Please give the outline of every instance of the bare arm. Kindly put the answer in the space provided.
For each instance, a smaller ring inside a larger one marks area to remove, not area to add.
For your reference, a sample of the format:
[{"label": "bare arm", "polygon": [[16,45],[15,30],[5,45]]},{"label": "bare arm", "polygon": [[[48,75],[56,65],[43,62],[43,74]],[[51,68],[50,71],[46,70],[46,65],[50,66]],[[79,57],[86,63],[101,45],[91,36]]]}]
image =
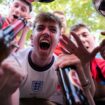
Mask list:
[{"label": "bare arm", "polygon": [[92,94],[93,97],[95,93],[95,86],[91,75],[90,66],[89,64],[82,64],[80,60],[81,59],[77,59],[79,58],[73,54],[69,55],[71,54],[63,54],[61,55],[60,55],[58,60],[56,64],[58,64],[56,65],[60,67],[60,68],[70,65],[75,65],[77,67],[76,71],[77,71],[79,78],[80,76],[80,80],[83,84],[85,82],[84,79],[85,77],[86,81],[88,79],[90,81],[91,87],[89,88]]},{"label": "bare arm", "polygon": [[16,50],[18,51],[20,49],[24,48],[24,46],[26,39],[27,34],[29,30],[30,29],[26,26],[22,31],[21,36],[18,42],[19,48],[19,49]]},{"label": "bare arm", "polygon": [[[91,71],[90,71],[90,65],[88,64],[87,65],[84,65],[84,64],[79,66],[79,67],[77,66],[78,67],[77,73],[78,73],[81,83],[83,83],[83,85],[85,84],[87,84],[86,89],[85,86],[83,86],[84,90],[89,89],[92,96],[94,96],[96,90],[95,85],[91,74]],[[85,77],[83,78],[83,76]],[[84,79],[85,78],[85,80]],[[86,80],[86,81],[85,81]]]},{"label": "bare arm", "polygon": [[[58,66],[62,66],[60,67],[67,65],[72,65],[72,64],[76,66],[79,65],[77,68],[78,75],[79,73],[81,78],[82,76],[80,75],[85,74],[85,75],[84,77],[89,80],[91,85],[90,90],[90,91],[94,97],[95,89],[95,87],[92,77],[90,69],[90,65],[88,64],[90,64],[90,60],[94,57],[98,50],[98,48],[96,49],[91,53],[89,53],[83,45],[78,36],[77,36],[74,32],[72,36],[75,38],[76,42],[76,44],[70,40],[70,39],[65,36],[62,36],[62,39],[60,40],[61,44],[65,47],[62,47],[62,51],[65,52],[69,53],[65,55],[66,57],[67,58],[62,61],[64,62],[60,61],[62,63]],[[70,55],[70,53],[74,55],[75,55],[75,59],[74,57],[70,57],[73,55]],[[83,74],[80,74],[81,73]]]},{"label": "bare arm", "polygon": [[18,89],[24,77],[24,72],[23,74],[21,69],[23,68],[14,60],[12,59],[7,59],[3,61],[0,66],[0,105],[19,105],[19,89]]}]

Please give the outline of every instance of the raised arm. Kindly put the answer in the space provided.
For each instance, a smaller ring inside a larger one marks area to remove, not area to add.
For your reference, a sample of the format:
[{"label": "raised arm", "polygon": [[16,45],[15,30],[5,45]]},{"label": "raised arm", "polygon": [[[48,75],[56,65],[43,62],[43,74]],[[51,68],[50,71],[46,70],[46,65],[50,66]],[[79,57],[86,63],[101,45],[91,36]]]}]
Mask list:
[{"label": "raised arm", "polygon": [[19,91],[18,89],[20,85],[22,80],[23,80],[24,76],[24,72],[23,74],[21,70],[22,69],[20,65],[14,60],[8,59],[7,59],[3,61],[0,66],[0,105],[19,105]]},{"label": "raised arm", "polygon": [[[59,62],[58,60],[57,66],[58,65],[61,67],[68,65],[73,65],[77,66],[78,69],[77,70],[78,74],[82,73],[81,72],[81,68],[82,70],[82,72],[85,73],[87,79],[89,79],[91,85],[90,90],[93,96],[95,92],[95,87],[92,77],[90,69],[90,64],[89,66],[90,61],[95,55],[99,49],[100,48],[96,48],[92,53],[89,53],[83,45],[78,36],[74,33],[72,33],[73,38],[74,37],[76,44],[69,39],[68,37],[64,36],[62,36],[61,41],[60,39],[62,45],[65,47],[62,47],[62,51],[64,52],[68,52],[68,54],[63,56],[62,59],[61,58]],[[75,58],[73,58],[73,56],[74,54],[75,56]],[[62,60],[63,58],[63,61],[60,61]],[[69,55],[72,54],[73,54],[73,55]]]}]

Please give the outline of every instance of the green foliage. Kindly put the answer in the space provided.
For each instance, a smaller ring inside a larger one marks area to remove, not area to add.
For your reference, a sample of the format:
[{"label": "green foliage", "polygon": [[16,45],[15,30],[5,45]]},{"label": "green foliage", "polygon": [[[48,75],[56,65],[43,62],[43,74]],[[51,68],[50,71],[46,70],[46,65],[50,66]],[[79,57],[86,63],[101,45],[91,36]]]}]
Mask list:
[{"label": "green foliage", "polygon": [[93,2],[92,4],[92,0],[55,0],[54,2],[48,3],[36,3],[34,2],[33,4],[35,13],[37,13],[41,11],[47,11],[51,12],[57,10],[59,10],[64,11],[65,15],[66,15],[68,28],[75,24],[83,22],[84,23],[88,25],[88,27],[89,25],[92,31],[103,30],[105,29],[105,18],[98,13],[97,12],[94,7]]},{"label": "green foliage", "polygon": [[[91,30],[95,32],[98,30],[105,30],[105,17],[102,16],[96,11],[92,2],[92,0],[55,0],[54,2],[48,3],[41,3],[35,2],[33,3],[34,11],[36,14],[40,12],[41,11],[47,11],[52,12],[56,10],[64,11],[64,12],[66,16],[68,29],[66,30],[69,30],[72,25],[83,22],[84,23],[88,25],[89,27],[90,25]],[[0,1],[1,2],[3,3],[5,1],[1,0]],[[28,33],[31,34],[31,31]],[[99,37],[102,38],[103,38],[103,36]],[[9,0],[4,0],[7,1]],[[29,39],[29,34],[28,37]]]},{"label": "green foliage", "polygon": [[0,3],[4,2],[2,1],[4,0],[0,0]]}]

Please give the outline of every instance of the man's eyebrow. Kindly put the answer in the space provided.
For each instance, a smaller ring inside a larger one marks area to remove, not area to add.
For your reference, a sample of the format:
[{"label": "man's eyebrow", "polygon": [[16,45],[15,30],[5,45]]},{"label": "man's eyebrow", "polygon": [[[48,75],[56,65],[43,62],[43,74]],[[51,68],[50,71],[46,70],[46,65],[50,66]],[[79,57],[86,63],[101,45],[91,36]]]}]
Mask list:
[{"label": "man's eyebrow", "polygon": [[79,34],[76,35],[82,35],[87,33],[89,32],[82,32]]},{"label": "man's eyebrow", "polygon": [[84,32],[81,34],[89,34],[89,32]]}]

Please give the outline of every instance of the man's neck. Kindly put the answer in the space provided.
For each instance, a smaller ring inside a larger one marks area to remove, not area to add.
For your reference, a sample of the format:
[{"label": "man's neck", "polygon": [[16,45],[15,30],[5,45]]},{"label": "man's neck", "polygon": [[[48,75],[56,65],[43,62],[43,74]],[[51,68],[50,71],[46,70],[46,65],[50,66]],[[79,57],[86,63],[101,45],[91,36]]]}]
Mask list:
[{"label": "man's neck", "polygon": [[[33,51],[30,51],[28,57],[28,61],[31,67],[32,68],[36,71],[42,72],[48,70],[49,70],[49,68],[53,65],[55,57],[54,59],[54,56],[51,57],[51,61],[45,60],[47,59],[43,60],[35,57],[34,59],[32,52]],[[33,60],[32,61],[32,59],[33,59]],[[34,60],[35,60],[35,61],[34,62]]]},{"label": "man's neck", "polygon": [[43,67],[49,64],[52,60],[52,57],[54,56],[48,56],[46,57],[42,56],[38,56],[34,53],[32,51],[31,58],[33,63],[41,67]]}]

